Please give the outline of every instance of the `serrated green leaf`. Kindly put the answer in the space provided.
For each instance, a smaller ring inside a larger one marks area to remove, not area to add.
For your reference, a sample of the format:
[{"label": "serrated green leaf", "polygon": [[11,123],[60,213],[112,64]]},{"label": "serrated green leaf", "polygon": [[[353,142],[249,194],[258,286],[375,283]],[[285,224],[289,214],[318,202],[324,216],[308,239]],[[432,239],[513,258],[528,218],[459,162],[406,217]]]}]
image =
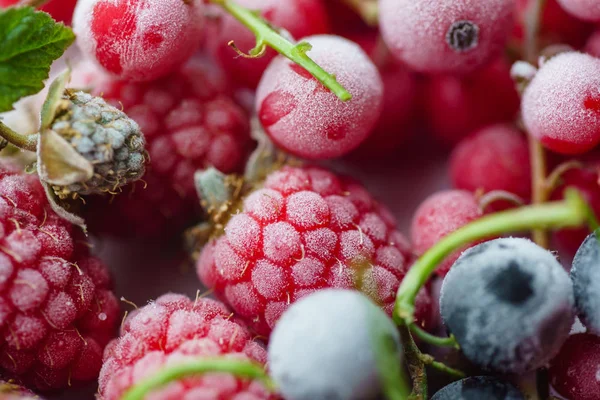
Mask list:
[{"label": "serrated green leaf", "polygon": [[44,81],[49,77],[49,73],[52,62],[60,57],[69,46],[74,42],[75,36],[70,28],[56,22],[47,13],[36,11],[30,7],[0,9],[0,112],[11,111],[14,103],[23,97],[35,94],[44,88]]}]

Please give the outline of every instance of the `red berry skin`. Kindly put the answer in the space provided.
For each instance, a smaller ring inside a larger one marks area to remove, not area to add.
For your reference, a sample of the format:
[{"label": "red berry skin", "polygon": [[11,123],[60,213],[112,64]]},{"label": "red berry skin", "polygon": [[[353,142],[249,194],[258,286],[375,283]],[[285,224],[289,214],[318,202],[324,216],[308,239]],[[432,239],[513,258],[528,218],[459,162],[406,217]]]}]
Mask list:
[{"label": "red berry skin", "polygon": [[[220,13],[216,26],[207,39],[211,52],[230,78],[235,84],[253,89],[257,86],[263,73],[272,59],[278,54],[269,48],[264,56],[259,58],[249,59],[244,58],[235,53],[231,47],[227,46],[228,42],[233,41],[240,50],[247,52],[256,46],[256,39],[253,33],[230,15],[226,13]],[[286,1],[274,0],[239,0],[238,4],[249,9],[260,11],[261,16],[274,26],[285,29],[294,38],[298,40],[310,35],[329,33],[329,27],[328,16],[323,4],[323,0],[290,0]]]},{"label": "red berry skin", "polygon": [[89,255],[89,250],[82,240],[83,234],[53,212],[36,175],[27,175],[3,159],[0,164],[0,371],[5,378],[13,378],[41,391],[59,389],[93,380],[99,375],[103,348],[113,337],[118,319],[119,305],[112,292],[109,273],[101,261]]},{"label": "red berry skin", "polygon": [[[124,322],[120,336],[109,344],[104,354],[103,365],[99,380],[99,397],[104,400],[119,400],[128,389],[155,374],[162,369],[181,363],[196,361],[204,357],[230,357],[265,364],[267,356],[266,351],[260,344],[252,340],[252,336],[245,326],[231,318],[231,312],[221,303],[211,299],[201,298],[194,301],[183,295],[167,294],[160,297],[154,302],[130,314]],[[153,392],[147,399],[218,400],[275,400],[260,383],[237,378],[229,374],[215,373],[175,381]]]},{"label": "red berry skin", "polygon": [[74,30],[78,39],[78,44],[83,53],[94,60],[108,72],[121,79],[133,81],[149,81],[165,75],[172,71],[187,60],[195,51],[199,45],[204,26],[203,19],[203,1],[161,0],[148,1],[144,0],[80,0],[77,5],[74,17]]},{"label": "red berry skin", "polygon": [[[411,240],[416,255],[420,256],[437,243],[440,239],[467,224],[481,217],[483,214],[476,199],[472,193],[461,190],[448,190],[433,194],[422,203],[414,214],[411,229]],[[456,251],[445,259],[436,269],[436,273],[441,276],[445,276],[453,264],[463,251],[475,244],[475,243]]]},{"label": "red berry skin", "polygon": [[570,52],[557,55],[543,65],[524,92],[521,109],[525,126],[528,132],[536,138],[546,147],[551,150],[563,154],[581,154],[590,150],[600,142],[600,66],[600,60],[589,55],[575,52]]},{"label": "red berry skin", "polygon": [[477,131],[459,143],[452,152],[450,163],[451,178],[454,187],[472,192],[480,190],[487,192],[499,190],[505,191],[515,194],[525,200],[530,199],[531,189],[531,179],[529,151],[527,141],[522,132],[509,125],[492,125]]},{"label": "red berry skin", "polygon": [[291,303],[308,294],[323,288],[358,289],[366,293],[391,314],[396,291],[412,258],[407,240],[395,229],[395,222],[389,211],[375,201],[362,186],[345,178],[341,178],[326,170],[314,167],[285,167],[268,176],[263,186],[245,198],[241,212],[233,217],[225,227],[225,234],[211,241],[203,250],[197,263],[197,271],[202,282],[230,305],[238,316],[245,319],[252,328],[261,335],[268,335],[278,319]]},{"label": "red berry skin", "polygon": [[480,68],[500,54],[511,32],[513,24],[513,13],[515,6],[515,0],[488,0],[483,2],[479,0],[422,0],[417,2],[412,0],[380,0],[380,26],[383,37],[394,56],[419,72],[468,73]]},{"label": "red berry skin", "polygon": [[90,197],[85,210],[91,232],[116,234],[120,236],[135,235],[139,237],[167,237],[191,222],[199,207],[199,203],[194,186],[193,175],[196,170],[212,166],[226,173],[237,171],[243,166],[250,144],[247,115],[230,97],[225,78],[219,69],[206,60],[194,58],[179,70],[161,79],[146,83],[139,83],[118,81],[101,73],[85,63],[75,68],[72,86],[91,87],[94,94],[101,95],[110,103],[121,108],[139,124],[146,138],[150,161],[149,168],[141,181],[113,197]]},{"label": "red berry skin", "polygon": [[[540,26],[540,39],[543,48],[547,45],[559,43],[564,43],[578,49],[583,46],[587,38],[593,29],[593,24],[582,21],[569,14],[558,4],[557,0],[546,0],[542,15],[542,20]],[[527,18],[526,14],[528,6],[536,0],[517,0],[516,23],[513,35],[521,44],[524,37],[524,29]]]},{"label": "red berry skin", "polygon": [[[564,193],[567,188],[573,188],[578,190],[593,210],[596,216],[600,216],[600,163],[589,163],[585,168],[569,170],[563,174],[561,178],[562,184],[555,189],[551,197],[554,200],[559,200],[564,197]],[[553,236],[557,246],[568,254],[574,255],[589,233],[589,228],[563,229],[555,232]]]},{"label": "red berry skin", "polygon": [[265,72],[258,87],[255,106],[260,120],[266,132],[275,143],[293,155],[313,160],[335,158],[346,154],[357,147],[368,137],[380,116],[383,99],[383,85],[376,67],[361,48],[349,40],[337,36],[321,35],[304,38],[314,47],[306,53],[327,72],[335,75],[338,82],[348,90],[353,97],[348,102],[343,102],[333,93],[326,88],[303,68],[288,59],[281,56],[274,59]]},{"label": "red berry skin", "polygon": [[600,367],[600,337],[586,333],[579,333],[569,337],[561,349],[559,353],[551,362],[549,373],[550,380],[553,387],[559,394],[569,399],[586,400],[597,400],[600,396],[600,382],[597,378]]},{"label": "red berry skin", "polygon": [[520,98],[510,74],[510,67],[504,59],[499,59],[483,69],[463,78],[450,75],[433,75],[425,85],[423,97],[423,111],[429,122],[429,129],[436,139],[447,144],[455,144],[474,131],[491,124],[506,122],[511,122],[515,117],[520,107]]},{"label": "red berry skin", "polygon": [[[77,0],[50,0],[39,9],[48,13],[57,21],[65,23],[65,24],[70,25],[73,14]],[[20,0],[0,0],[0,9],[18,4]]]},{"label": "red berry skin", "polygon": [[579,19],[587,21],[596,22],[600,22],[600,4],[595,0],[557,0],[564,10]]},{"label": "red berry skin", "polygon": [[590,36],[585,46],[585,51],[589,54],[597,58],[600,58],[600,30],[597,30]]}]

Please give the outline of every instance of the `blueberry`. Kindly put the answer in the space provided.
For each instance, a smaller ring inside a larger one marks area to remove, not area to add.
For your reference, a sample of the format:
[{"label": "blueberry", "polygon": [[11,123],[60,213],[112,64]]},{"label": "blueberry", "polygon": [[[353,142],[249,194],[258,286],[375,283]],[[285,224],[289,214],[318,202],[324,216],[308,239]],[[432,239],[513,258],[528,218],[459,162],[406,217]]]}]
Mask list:
[{"label": "blueberry", "polygon": [[398,331],[389,317],[367,297],[358,292],[346,290],[326,289],[310,295],[293,304],[281,317],[271,335],[268,350],[269,366],[271,374],[283,396],[288,400],[362,400],[377,399],[382,390],[373,344],[376,337],[385,340],[391,351],[398,353],[398,363],[402,362]]},{"label": "blueberry", "polygon": [[465,356],[481,368],[504,373],[521,373],[535,369],[546,363],[556,354],[567,337],[575,316],[573,289],[568,275],[552,254],[527,239],[513,238],[504,238],[483,243],[468,250],[456,261],[443,283],[440,300],[441,315],[448,330],[455,335]]},{"label": "blueberry", "polygon": [[592,233],[584,241],[577,252],[573,261],[573,265],[571,271],[571,277],[573,284],[576,304],[579,315],[582,322],[590,331],[596,334],[600,334],[600,244],[598,241],[597,233]]},{"label": "blueberry", "polygon": [[440,390],[430,400],[521,400],[525,399],[521,392],[511,384],[497,379],[493,377],[485,376],[475,376],[466,378],[462,380],[451,383]]}]

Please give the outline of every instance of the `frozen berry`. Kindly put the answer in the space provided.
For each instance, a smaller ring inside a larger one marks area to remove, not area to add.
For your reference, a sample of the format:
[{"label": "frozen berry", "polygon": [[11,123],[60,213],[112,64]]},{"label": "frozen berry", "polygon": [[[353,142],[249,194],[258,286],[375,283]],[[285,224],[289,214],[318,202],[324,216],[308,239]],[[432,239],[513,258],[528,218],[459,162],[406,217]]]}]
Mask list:
[{"label": "frozen berry", "polygon": [[197,270],[203,283],[228,302],[236,313],[245,319],[260,334],[267,335],[286,308],[300,298],[317,290],[327,288],[357,289],[366,293],[387,311],[391,312],[399,282],[404,276],[411,259],[410,249],[406,240],[396,229],[394,219],[386,208],[376,202],[362,186],[346,178],[341,178],[326,170],[314,167],[285,167],[268,175],[262,187],[250,193],[245,199],[239,213],[233,215],[225,227],[225,234],[215,239],[205,246],[198,261]]},{"label": "frozen berry", "polygon": [[146,1],[142,0],[80,0],[77,5],[74,17],[74,30],[77,35],[79,46],[83,53],[93,59],[107,71],[119,78],[134,81],[147,81],[165,75],[187,60],[194,52],[200,43],[200,37],[203,31],[203,1],[163,0]]},{"label": "frozen berry", "polygon": [[294,155],[310,159],[324,159],[342,156],[355,148],[368,137],[380,117],[383,95],[383,85],[376,67],[357,44],[337,36],[320,35],[303,39],[312,45],[312,49],[306,54],[337,79],[353,96],[349,102],[343,102],[313,77],[308,71],[291,61],[281,56],[274,59],[265,72],[257,90],[256,109],[261,122],[267,133],[275,143]]},{"label": "frozen berry", "polygon": [[595,400],[600,398],[600,382],[598,378],[598,372],[600,369],[600,337],[585,333],[580,333],[570,336],[566,341],[558,355],[552,360],[549,372],[551,383],[554,389],[561,395],[569,399],[586,400]]},{"label": "frozen berry", "polygon": [[528,143],[524,136],[519,130],[508,125],[492,125],[478,131],[459,143],[452,153],[450,164],[452,183],[457,188],[474,192],[480,190],[487,192],[498,190],[506,191],[517,195],[526,200],[530,198],[531,186],[531,177]]},{"label": "frozen berry", "polygon": [[600,283],[600,242],[596,233],[592,233],[585,240],[577,252],[573,261],[571,272],[571,278],[573,282],[576,304],[580,319],[590,332],[600,335],[600,289],[598,286]]},{"label": "frozen berry", "polygon": [[469,72],[481,67],[500,53],[511,32],[515,0],[421,0],[380,0],[380,27],[384,38],[392,53],[396,57],[415,69],[424,72],[445,72],[460,73]]},{"label": "frozen berry", "polygon": [[[483,213],[473,193],[461,190],[448,190],[433,194],[423,202],[413,216],[411,231],[411,240],[416,254],[420,256],[437,243],[440,239],[465,225],[481,217]],[[454,262],[459,256],[463,249],[451,254],[435,271],[442,276],[446,274]]]},{"label": "frozen berry", "polygon": [[522,108],[523,120],[529,133],[542,142],[548,149],[565,154],[577,154],[587,152],[600,143],[600,60],[589,55],[573,52],[556,55],[543,65],[527,88],[523,97]]},{"label": "frozen berry", "polygon": [[[65,23],[70,25],[73,14],[77,0],[50,0],[39,9],[48,13],[57,21]],[[18,4],[20,0],[0,0],[0,8],[12,6]]]},{"label": "frozen berry", "polygon": [[391,319],[364,295],[353,291],[328,289],[321,291],[306,297],[291,306],[281,317],[270,338],[268,353],[270,371],[283,396],[288,400],[336,399],[344,400],[363,399],[376,399],[382,392],[382,381],[374,346],[380,341],[386,342],[390,352],[396,352],[401,363],[401,350],[398,331]]},{"label": "frozen berry", "polygon": [[0,399],[5,400],[43,400],[27,389],[16,384],[8,382],[0,381]]},{"label": "frozen berry", "polygon": [[533,370],[545,364],[556,354],[567,337],[575,317],[573,290],[569,277],[553,254],[526,239],[516,238],[503,238],[484,243],[467,250],[455,263],[444,280],[440,298],[440,312],[445,325],[456,338],[465,356],[479,367],[497,372],[519,374]]},{"label": "frozen berry", "polygon": [[477,399],[494,400],[526,400],[522,394],[516,387],[509,383],[490,376],[472,376],[452,383],[446,386],[434,394],[431,400],[473,400]]},{"label": "frozen berry", "polygon": [[443,143],[454,144],[475,131],[489,125],[499,123],[512,122],[518,112],[520,104],[520,98],[510,74],[510,67],[504,59],[498,59],[489,65],[474,73],[464,77],[459,77],[452,75],[432,75],[426,83],[423,90],[423,111],[427,116],[429,128],[434,136]]},{"label": "frozen berry", "polygon": [[[252,32],[229,14],[223,12],[216,25],[216,32],[211,32],[207,40],[212,52],[231,80],[240,85],[252,88],[256,88],[262,75],[269,63],[277,54],[274,50],[268,49],[265,55],[259,58],[247,59],[239,56],[226,44],[231,41],[242,51],[248,51],[256,46],[256,38]],[[300,39],[311,35],[328,33],[328,18],[322,0],[290,0],[286,1],[274,0],[238,0],[237,4],[252,10],[260,11],[260,15],[274,26],[284,29],[295,39]]]},{"label": "frozen berry", "polygon": [[590,36],[585,46],[585,51],[589,54],[597,58],[600,58],[600,30],[597,30]]},{"label": "frozen berry", "polygon": [[600,3],[595,0],[557,0],[560,5],[569,13],[580,19],[589,21],[600,22]]},{"label": "frozen berry", "polygon": [[64,388],[68,385],[96,379],[100,369],[103,348],[113,336],[118,318],[119,306],[110,289],[111,284],[108,272],[102,263],[88,254],[88,248],[81,240],[76,228],[59,218],[51,209],[37,176],[20,173],[17,168],[2,161],[0,165],[0,298],[0,370],[3,376],[17,378],[30,386],[43,390]]},{"label": "frozen berry", "polygon": [[[222,303],[206,298],[199,298],[194,301],[183,295],[167,294],[160,297],[154,302],[134,312],[124,321],[121,336],[109,344],[104,354],[104,359],[99,381],[99,395],[104,400],[119,400],[124,393],[133,386],[157,373],[163,368],[208,357],[225,356],[254,361],[264,365],[267,357],[266,350],[259,344],[252,340],[252,336],[245,327],[231,318],[231,313]],[[153,392],[152,399],[213,400],[267,400],[273,398],[261,384],[221,373],[213,373],[172,382]]]},{"label": "frozen berry", "polygon": [[124,109],[127,114],[139,124],[145,134],[150,161],[144,180],[116,195],[102,198],[90,198],[85,212],[91,231],[113,233],[121,236],[132,234],[146,237],[157,236],[166,237],[180,229],[192,220],[199,203],[194,186],[193,175],[195,171],[211,165],[225,172],[237,171],[244,163],[249,145],[248,121],[244,111],[230,98],[225,79],[220,70],[206,60],[193,59],[173,74],[150,83],[130,83],[114,80],[85,63],[74,68],[73,86],[91,87],[94,94],[101,94],[108,102]]}]

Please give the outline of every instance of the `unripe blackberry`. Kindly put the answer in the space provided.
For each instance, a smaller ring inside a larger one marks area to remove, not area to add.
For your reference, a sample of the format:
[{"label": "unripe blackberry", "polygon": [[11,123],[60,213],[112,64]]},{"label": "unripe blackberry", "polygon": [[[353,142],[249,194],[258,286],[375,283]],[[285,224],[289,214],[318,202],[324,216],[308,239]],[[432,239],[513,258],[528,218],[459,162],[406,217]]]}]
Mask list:
[{"label": "unripe blackberry", "polygon": [[108,193],[114,193],[119,187],[141,178],[145,170],[146,155],[145,148],[145,139],[137,123],[131,119],[123,112],[108,104],[100,97],[96,97],[83,92],[76,92],[64,96],[58,107],[55,119],[52,124],[51,129],[67,140],[75,150],[93,166],[93,174],[90,179],[64,186],[53,185],[54,192],[61,198],[71,197],[73,194],[86,195]]}]

